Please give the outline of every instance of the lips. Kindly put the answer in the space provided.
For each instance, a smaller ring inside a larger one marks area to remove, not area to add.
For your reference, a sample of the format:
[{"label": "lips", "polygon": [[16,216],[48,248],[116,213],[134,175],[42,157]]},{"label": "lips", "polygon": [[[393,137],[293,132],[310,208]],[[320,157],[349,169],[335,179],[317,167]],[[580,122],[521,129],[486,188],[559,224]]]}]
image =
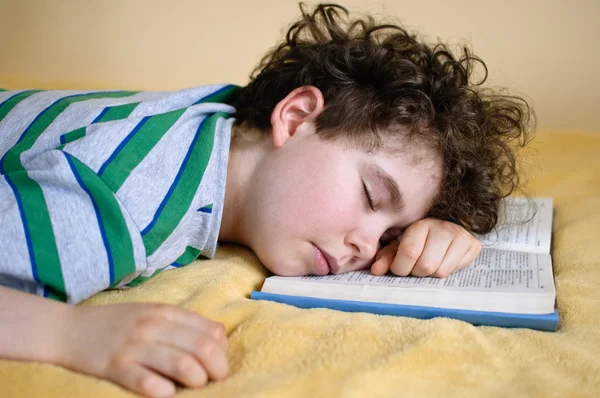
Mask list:
[{"label": "lips", "polygon": [[339,273],[339,265],[336,259],[328,253],[324,251],[322,251],[323,254],[327,260],[332,274],[336,274]]},{"label": "lips", "polygon": [[[330,272],[333,274],[339,273],[339,265],[336,259],[328,253],[315,245],[316,250],[315,263],[320,274],[326,274]],[[327,273],[323,273],[326,269]]]},{"label": "lips", "polygon": [[314,273],[317,275],[325,275],[329,274],[330,270],[329,262],[322,251],[314,244],[314,253],[313,257],[314,269]]}]

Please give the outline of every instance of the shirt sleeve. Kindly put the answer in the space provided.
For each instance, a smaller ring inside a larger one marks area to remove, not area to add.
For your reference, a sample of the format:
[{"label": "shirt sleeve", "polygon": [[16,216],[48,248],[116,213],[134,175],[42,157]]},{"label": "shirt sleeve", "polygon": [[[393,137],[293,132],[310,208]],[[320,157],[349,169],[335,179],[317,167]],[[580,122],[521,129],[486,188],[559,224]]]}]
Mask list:
[{"label": "shirt sleeve", "polygon": [[204,171],[202,160],[209,161],[215,130],[210,122],[218,119],[218,113],[230,114],[236,111],[230,105],[212,102],[228,99],[238,91],[237,86],[221,85],[192,88],[172,93],[25,91],[0,94],[0,224],[0,284],[40,294],[58,300],[76,303],[105,289],[132,286],[145,280],[166,267],[175,267],[204,247],[206,240],[206,220],[196,223],[198,216],[212,200],[210,189],[204,197],[196,198]]},{"label": "shirt sleeve", "polygon": [[16,169],[7,168],[4,174],[0,174],[0,224],[4,226],[0,231],[0,240],[2,247],[0,255],[0,284],[70,303],[77,303],[103,290],[125,284],[134,279],[145,267],[145,254],[139,231],[125,208],[100,177],[76,158],[60,149],[43,152]]}]

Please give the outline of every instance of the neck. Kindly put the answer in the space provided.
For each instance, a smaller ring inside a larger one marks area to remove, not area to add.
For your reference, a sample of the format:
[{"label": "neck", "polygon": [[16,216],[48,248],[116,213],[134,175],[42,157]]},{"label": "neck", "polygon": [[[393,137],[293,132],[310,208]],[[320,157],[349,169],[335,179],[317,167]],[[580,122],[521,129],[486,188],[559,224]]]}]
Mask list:
[{"label": "neck", "polygon": [[225,242],[233,242],[250,247],[250,238],[246,224],[246,219],[249,188],[254,178],[255,171],[267,150],[268,146],[273,144],[262,133],[247,131],[241,127],[235,125],[232,129],[232,138],[230,148],[226,182],[225,199],[218,241]]}]

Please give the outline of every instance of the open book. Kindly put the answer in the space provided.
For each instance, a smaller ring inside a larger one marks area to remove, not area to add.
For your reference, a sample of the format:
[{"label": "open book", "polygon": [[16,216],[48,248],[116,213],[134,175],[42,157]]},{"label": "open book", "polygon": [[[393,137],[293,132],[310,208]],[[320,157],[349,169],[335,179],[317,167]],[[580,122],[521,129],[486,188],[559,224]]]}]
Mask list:
[{"label": "open book", "polygon": [[266,279],[261,291],[252,293],[250,298],[277,301],[305,308],[323,307],[347,311],[356,311],[416,317],[425,319],[441,316],[459,319],[475,324],[511,327],[524,327],[550,331],[556,331],[558,324],[558,314],[555,308],[556,297],[550,252],[553,214],[552,198],[536,198],[528,201],[522,198],[511,197],[505,200],[505,206],[499,218],[505,221],[489,234],[477,237],[483,242],[482,251],[476,260],[467,267],[442,279],[431,277],[400,277],[389,273],[383,276],[371,276],[369,269],[334,275],[294,277],[273,276]]}]

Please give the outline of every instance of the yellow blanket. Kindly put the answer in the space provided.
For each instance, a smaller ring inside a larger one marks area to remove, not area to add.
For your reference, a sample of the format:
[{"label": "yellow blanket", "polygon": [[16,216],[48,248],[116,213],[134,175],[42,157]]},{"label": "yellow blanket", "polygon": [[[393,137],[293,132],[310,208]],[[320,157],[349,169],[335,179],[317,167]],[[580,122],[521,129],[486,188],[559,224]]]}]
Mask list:
[{"label": "yellow blanket", "polygon": [[[221,246],[216,259],[199,261],[183,268],[167,272],[131,290],[106,292],[89,299],[84,305],[137,301],[151,301],[177,304],[225,324],[230,343],[231,376],[223,382],[211,383],[202,390],[179,389],[178,397],[393,397],[397,396],[492,397],[534,396],[539,397],[600,397],[600,389],[600,134],[566,133],[539,133],[534,143],[535,155],[529,158],[529,184],[531,195],[554,197],[556,210],[553,255],[560,319],[559,331],[555,333],[491,327],[475,327],[467,323],[443,318],[424,320],[359,313],[354,314],[322,309],[304,310],[276,303],[250,301],[249,292],[259,289],[267,273],[249,250],[235,246]],[[116,385],[47,364],[0,361],[0,397],[122,397],[135,396]]]}]

